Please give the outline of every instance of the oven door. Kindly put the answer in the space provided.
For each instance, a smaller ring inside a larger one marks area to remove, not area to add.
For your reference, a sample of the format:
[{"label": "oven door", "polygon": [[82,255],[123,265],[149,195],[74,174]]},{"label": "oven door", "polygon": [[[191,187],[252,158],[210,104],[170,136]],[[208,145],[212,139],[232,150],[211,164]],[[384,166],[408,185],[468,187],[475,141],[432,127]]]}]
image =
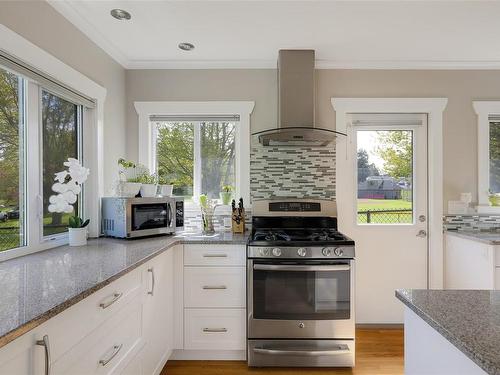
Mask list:
[{"label": "oven door", "polygon": [[167,202],[143,203],[131,203],[128,208],[129,213],[128,224],[128,237],[135,237],[159,234],[163,234],[170,233],[175,231],[175,224],[174,209],[171,201],[165,201]]},{"label": "oven door", "polygon": [[332,338],[353,339],[355,331],[354,326],[354,295],[353,290],[354,274],[353,270],[354,264],[352,260],[332,261],[280,261],[248,260],[248,338]]}]

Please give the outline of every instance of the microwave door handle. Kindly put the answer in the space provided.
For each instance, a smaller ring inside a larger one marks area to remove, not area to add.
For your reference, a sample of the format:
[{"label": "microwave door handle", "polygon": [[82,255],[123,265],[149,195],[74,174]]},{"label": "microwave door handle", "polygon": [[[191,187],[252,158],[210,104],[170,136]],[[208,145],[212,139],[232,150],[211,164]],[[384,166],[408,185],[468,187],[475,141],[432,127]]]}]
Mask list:
[{"label": "microwave door handle", "polygon": [[171,225],[171,203],[169,202],[167,202],[167,227],[170,227]]},{"label": "microwave door handle", "polygon": [[169,223],[169,227],[173,227],[176,226],[171,223],[175,223],[175,210],[174,212],[175,201],[172,205],[172,202],[169,203],[170,216]]},{"label": "microwave door handle", "polygon": [[349,271],[351,266],[347,265],[280,265],[258,264],[254,264],[253,268],[254,270],[273,271],[312,272],[321,272],[344,271]]}]

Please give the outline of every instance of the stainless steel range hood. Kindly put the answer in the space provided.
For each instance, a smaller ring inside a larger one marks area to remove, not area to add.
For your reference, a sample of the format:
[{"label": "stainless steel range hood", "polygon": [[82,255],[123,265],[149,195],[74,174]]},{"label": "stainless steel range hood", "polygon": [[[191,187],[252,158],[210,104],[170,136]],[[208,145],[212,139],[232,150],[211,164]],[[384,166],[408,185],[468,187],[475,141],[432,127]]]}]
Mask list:
[{"label": "stainless steel range hood", "polygon": [[316,126],[315,117],[314,54],[314,50],[280,50],[278,62],[278,127],[252,134],[259,137],[259,142],[265,146],[325,146],[335,141],[338,136],[346,136],[346,134]]}]

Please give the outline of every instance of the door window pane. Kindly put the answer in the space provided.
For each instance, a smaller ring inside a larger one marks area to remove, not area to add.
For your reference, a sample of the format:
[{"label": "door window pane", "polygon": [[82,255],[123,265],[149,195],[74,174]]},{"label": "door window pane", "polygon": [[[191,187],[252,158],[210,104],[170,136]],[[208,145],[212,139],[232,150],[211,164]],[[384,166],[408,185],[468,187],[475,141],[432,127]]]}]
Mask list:
[{"label": "door window pane", "polygon": [[24,162],[23,158],[24,150],[23,140],[24,136],[24,109],[23,80],[18,76],[0,68],[0,251],[6,250],[26,245],[24,231]]},{"label": "door window pane", "polygon": [[188,201],[192,199],[194,182],[193,180],[194,166],[194,124],[191,122],[155,122],[156,130],[156,149],[157,171],[158,175],[174,186],[173,194],[177,196],[183,196]]},{"label": "door window pane", "polygon": [[222,190],[222,186],[227,185],[235,186],[235,126],[233,123],[221,122],[203,122],[200,124],[201,150],[201,193],[206,195],[211,199],[219,199],[219,194]]},{"label": "door window pane", "polygon": [[55,173],[62,171],[65,168],[63,164],[69,158],[78,158],[78,106],[75,104],[46,91],[42,91],[42,126],[43,148],[43,235],[46,236],[61,233],[67,231],[69,217],[73,215],[78,215],[79,207],[79,199],[73,206],[76,210],[72,213],[48,213],[49,197],[54,194],[52,187]]},{"label": "door window pane", "polygon": [[357,130],[357,181],[358,187],[357,198],[357,223],[362,224],[400,224],[413,223],[413,132],[409,130]]},{"label": "door window pane", "polygon": [[489,157],[490,159],[490,169],[489,188],[491,193],[500,193],[500,122],[490,122],[490,143],[489,147],[490,153]]}]

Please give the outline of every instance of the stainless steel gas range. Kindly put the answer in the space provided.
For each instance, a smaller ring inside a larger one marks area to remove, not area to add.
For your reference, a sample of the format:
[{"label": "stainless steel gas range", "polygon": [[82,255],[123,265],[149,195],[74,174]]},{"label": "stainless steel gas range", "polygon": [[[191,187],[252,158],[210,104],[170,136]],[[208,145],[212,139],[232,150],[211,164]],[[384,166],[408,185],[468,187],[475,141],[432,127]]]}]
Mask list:
[{"label": "stainless steel gas range", "polygon": [[257,207],[269,208],[261,215],[252,218],[252,233],[247,246],[247,274],[248,366],[270,366],[315,367],[354,366],[355,350],[354,287],[354,242],[337,231],[337,219],[321,206],[331,207],[330,202],[312,201],[260,201]]}]

